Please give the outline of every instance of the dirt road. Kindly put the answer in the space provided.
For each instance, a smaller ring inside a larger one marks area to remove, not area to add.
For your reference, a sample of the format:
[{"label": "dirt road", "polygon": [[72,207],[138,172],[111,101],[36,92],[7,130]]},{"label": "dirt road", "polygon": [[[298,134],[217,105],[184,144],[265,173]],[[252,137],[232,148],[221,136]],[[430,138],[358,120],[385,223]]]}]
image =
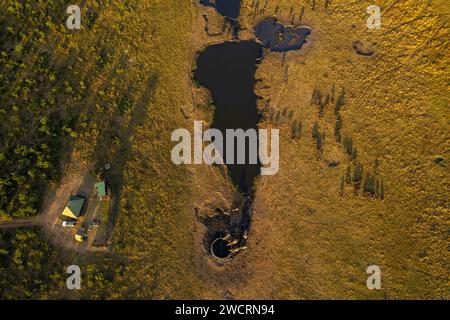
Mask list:
[{"label": "dirt road", "polygon": [[16,228],[29,227],[38,226],[39,222],[38,217],[33,217],[35,218],[24,219],[20,219],[9,221],[4,222],[0,222],[0,229],[11,229]]}]

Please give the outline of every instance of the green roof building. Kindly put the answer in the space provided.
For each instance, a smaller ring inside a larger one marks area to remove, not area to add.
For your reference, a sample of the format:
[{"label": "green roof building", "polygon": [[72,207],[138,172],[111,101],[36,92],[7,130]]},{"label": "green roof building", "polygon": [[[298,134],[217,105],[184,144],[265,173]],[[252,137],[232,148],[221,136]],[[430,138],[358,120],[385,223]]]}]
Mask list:
[{"label": "green roof building", "polygon": [[70,196],[69,201],[62,214],[73,219],[78,219],[81,213],[83,206],[85,202],[85,198],[78,196]]},{"label": "green roof building", "polygon": [[106,196],[106,186],[105,181],[101,181],[103,182],[96,183],[95,185],[96,191],[97,189],[97,194],[99,198],[102,198]]}]

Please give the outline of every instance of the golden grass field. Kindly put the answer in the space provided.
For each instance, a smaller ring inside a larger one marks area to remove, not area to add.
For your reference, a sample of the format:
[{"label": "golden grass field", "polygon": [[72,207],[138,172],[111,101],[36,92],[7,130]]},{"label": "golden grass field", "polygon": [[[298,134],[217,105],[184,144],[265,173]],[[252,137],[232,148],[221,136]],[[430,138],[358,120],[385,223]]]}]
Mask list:
[{"label": "golden grass field", "polygon": [[[112,164],[111,178],[120,198],[113,236],[113,251],[110,255],[77,256],[61,251],[64,261],[101,265],[120,260],[123,269],[113,282],[100,289],[66,293],[62,287],[56,296],[95,298],[214,299],[450,299],[449,229],[450,225],[448,160],[450,156],[448,91],[449,79],[449,4],[445,1],[392,0],[388,1],[335,1],[325,10],[323,0],[318,0],[314,11],[309,1],[269,0],[265,11],[256,15],[252,0],[244,0],[240,19],[242,40],[253,38],[252,23],[279,10],[278,20],[290,23],[292,6],[296,24],[311,26],[312,33],[302,50],[287,53],[282,67],[282,54],[268,52],[258,68],[256,93],[262,97],[260,110],[267,99],[275,111],[292,110],[294,119],[303,121],[302,137],[293,141],[289,120],[276,125],[265,119],[259,126],[280,128],[280,172],[276,175],[257,178],[255,208],[247,249],[228,262],[219,265],[206,255],[201,243],[204,227],[195,218],[194,207],[204,214],[213,213],[214,208],[230,206],[233,189],[220,168],[204,166],[175,166],[170,159],[172,131],[178,127],[192,129],[194,119],[211,123],[213,112],[207,105],[209,97],[205,89],[195,87],[191,79],[197,52],[209,45],[230,39],[228,35],[209,37],[205,34],[203,14],[208,14],[212,25],[221,26],[222,18],[214,10],[201,7],[193,0],[121,1],[86,1],[88,7],[99,12],[94,28],[74,33],[59,28],[46,40],[54,45],[54,63],[71,64],[76,78],[84,79],[93,68],[95,53],[104,48],[109,56],[108,64],[93,80],[82,106],[86,117],[96,116],[85,134],[76,138],[64,170],[66,174],[84,167],[95,169],[107,162]],[[318,116],[317,106],[310,104],[314,88],[330,94],[334,84],[337,95],[345,88],[345,103],[340,112],[343,122],[342,134],[352,138],[365,171],[374,172],[374,160],[378,161],[378,175],[384,182],[384,200],[368,196],[346,184],[341,195],[340,182],[352,161],[333,136],[335,121],[332,104],[327,107],[323,117]],[[115,110],[102,107],[126,92],[136,103],[132,110],[119,117]],[[382,290],[368,290],[366,286],[366,268],[373,264],[380,266],[382,273]],[[366,8],[375,2],[383,9],[381,30],[368,30]],[[323,154],[318,153],[310,132],[316,121],[325,136]],[[351,46],[354,40],[372,44],[375,55],[368,57],[357,55]],[[72,46],[75,51],[75,62],[67,58]],[[297,17],[303,5],[306,11],[300,23]],[[338,167],[328,167],[329,161],[339,161]],[[446,159],[440,164],[433,162],[438,156]],[[122,65],[123,58],[131,62],[126,66]]]}]

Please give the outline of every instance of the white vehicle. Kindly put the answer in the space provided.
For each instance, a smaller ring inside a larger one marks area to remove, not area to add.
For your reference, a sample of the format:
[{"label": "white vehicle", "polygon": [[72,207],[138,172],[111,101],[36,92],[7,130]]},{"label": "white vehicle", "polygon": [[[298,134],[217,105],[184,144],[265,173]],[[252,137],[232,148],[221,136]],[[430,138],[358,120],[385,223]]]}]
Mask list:
[{"label": "white vehicle", "polygon": [[74,227],[76,223],[75,221],[62,221],[62,226],[65,227]]}]

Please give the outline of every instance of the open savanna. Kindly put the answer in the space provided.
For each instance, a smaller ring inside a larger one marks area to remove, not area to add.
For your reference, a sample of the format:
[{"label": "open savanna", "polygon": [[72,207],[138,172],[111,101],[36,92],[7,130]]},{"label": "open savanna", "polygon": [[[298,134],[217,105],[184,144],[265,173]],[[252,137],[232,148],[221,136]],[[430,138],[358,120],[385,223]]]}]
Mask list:
[{"label": "open savanna", "polygon": [[[261,79],[256,93],[269,101],[274,111],[294,111],[293,119],[302,122],[302,137],[291,140],[291,121],[275,124],[265,121],[260,126],[281,127],[280,172],[277,176],[261,178],[256,187],[256,210],[248,250],[249,256],[258,244],[264,243],[257,266],[252,283],[259,285],[257,297],[288,298],[425,298],[449,298],[449,172],[446,165],[433,162],[439,157],[449,160],[448,80],[449,76],[448,27],[448,8],[440,1],[376,1],[382,9],[382,26],[380,30],[368,30],[366,25],[368,1],[335,1],[325,10],[324,1],[316,1],[315,11],[308,1],[268,1],[264,15],[271,15],[279,5],[279,20],[292,22],[291,7],[296,15],[295,23],[310,26],[313,30],[306,46],[299,52],[287,53],[282,67],[282,54],[270,52],[258,69],[257,78]],[[373,172],[377,160],[377,174],[384,182],[384,199],[366,196],[360,189],[355,196],[353,186],[345,184],[342,196],[340,179],[345,176],[349,163],[362,163],[365,172]],[[351,159],[334,137],[336,119],[334,101],[325,107],[323,117],[318,115],[318,106],[310,103],[314,89],[319,89],[323,95],[332,94],[333,84],[337,95],[345,89],[345,102],[340,111],[342,122],[341,134],[352,138],[358,153],[356,161]],[[365,269],[374,263],[382,269],[382,290],[367,291]],[[371,46],[375,53],[370,57],[357,55],[351,45],[356,39]],[[318,154],[311,130],[316,122],[325,136],[322,154]],[[255,9],[248,0],[243,16],[253,19]],[[253,288],[242,289],[241,297],[253,296]],[[297,21],[303,5],[306,10],[302,22]],[[327,166],[332,161],[341,163],[336,167]]]}]

